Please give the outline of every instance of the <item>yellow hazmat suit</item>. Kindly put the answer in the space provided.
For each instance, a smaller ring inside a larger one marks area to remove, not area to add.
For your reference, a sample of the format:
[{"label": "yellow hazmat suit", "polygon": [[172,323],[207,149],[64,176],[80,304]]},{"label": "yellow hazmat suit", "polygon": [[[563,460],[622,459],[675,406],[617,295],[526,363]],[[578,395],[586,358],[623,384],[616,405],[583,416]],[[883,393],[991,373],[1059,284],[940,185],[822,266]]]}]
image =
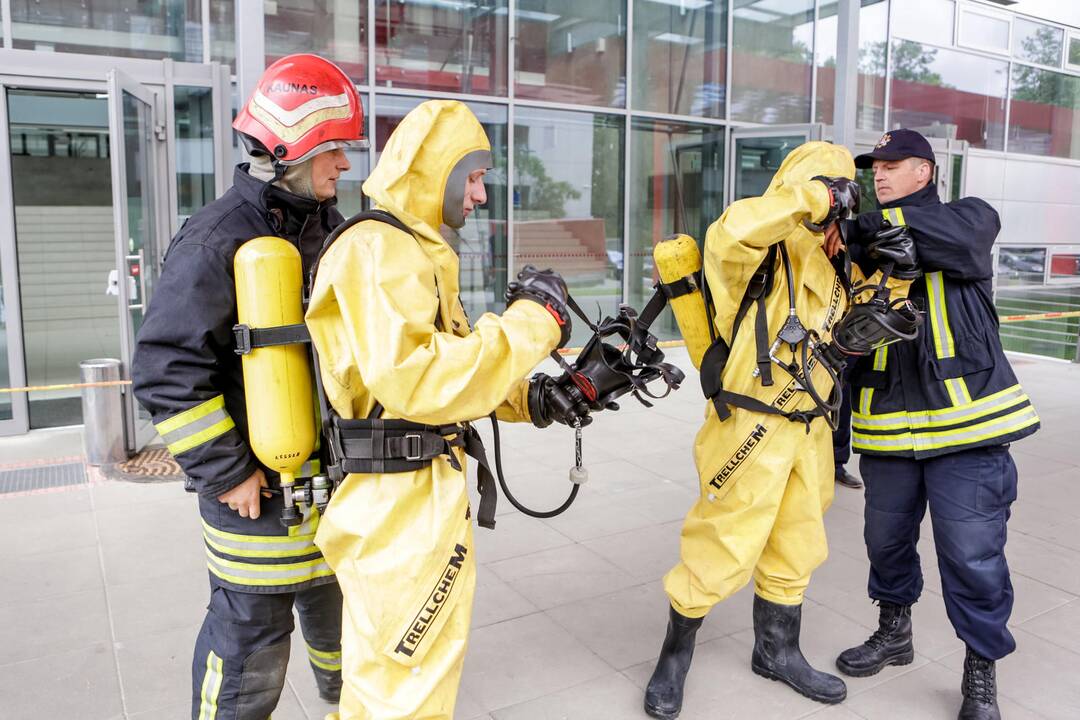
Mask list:
[{"label": "yellow hazmat suit", "polygon": [[[732,416],[721,423],[711,402],[693,448],[702,494],[683,522],[680,562],[665,576],[664,584],[673,608],[684,617],[702,618],[712,606],[742,588],[753,574],[757,595],[781,605],[799,605],[812,572],[828,556],[823,515],[833,498],[834,472],[831,432],[824,419],[815,419],[809,426],[779,416],[732,407]],[[848,306],[845,291],[834,268],[822,250],[824,235],[804,228],[803,220],[820,221],[830,208],[829,190],[813,176],[854,177],[853,157],[844,147],[813,141],[794,150],[781,165],[764,195],[734,202],[706,232],[704,269],[716,312],[714,320],[717,333],[730,343],[732,324],[750,280],[767,255],[770,246],[783,241],[789,249],[797,312],[807,330],[816,329],[825,340]],[[722,376],[724,389],[751,396],[784,411],[812,410],[814,403],[786,372],[773,365],[774,385],[765,388],[753,373],[756,367],[755,303],[745,317]],[[766,303],[770,346],[789,313],[787,281],[783,269],[776,269]],[[823,398],[833,386],[829,374],[819,365],[814,367],[812,380]],[[777,354],[786,361],[792,360],[786,345]]]},{"label": "yellow hazmat suit", "polygon": [[[409,113],[390,137],[378,163],[363,187],[365,194],[412,229],[415,237],[380,221],[362,221],[344,232],[323,257],[306,320],[321,360],[322,376],[329,402],[343,418],[365,418],[378,401],[385,409],[383,416],[436,425],[478,419],[498,409],[501,419],[527,420],[527,374],[557,346],[561,333],[553,317],[537,303],[518,300],[501,316],[483,314],[471,332],[459,299],[458,257],[439,234],[448,177],[462,157],[491,147],[480,123],[462,102],[429,100]],[[319,527],[316,542],[335,571],[344,596],[340,719],[452,718],[466,644],[476,577],[464,454],[456,450],[463,470],[454,470],[445,456],[414,472],[387,474],[349,474],[338,488]]]}]

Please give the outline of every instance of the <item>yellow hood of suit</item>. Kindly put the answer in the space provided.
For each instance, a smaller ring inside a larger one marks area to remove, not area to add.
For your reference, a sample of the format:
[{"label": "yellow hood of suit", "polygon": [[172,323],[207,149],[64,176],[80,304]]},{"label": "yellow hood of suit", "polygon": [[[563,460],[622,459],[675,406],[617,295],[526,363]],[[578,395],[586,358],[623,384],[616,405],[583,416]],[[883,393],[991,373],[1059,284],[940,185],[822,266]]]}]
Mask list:
[{"label": "yellow hood of suit", "polygon": [[462,158],[472,152],[491,149],[490,143],[479,121],[466,105],[458,101],[435,100],[422,103],[406,115],[390,137],[375,168],[363,185],[363,190],[379,207],[392,213],[424,237],[441,243],[439,228],[443,223],[443,202],[450,173]]},{"label": "yellow hood of suit", "polygon": [[821,141],[811,141],[798,147],[789,153],[773,177],[764,195],[768,196],[774,194],[783,188],[806,182],[817,176],[854,178],[856,172],[852,156],[846,147]]}]

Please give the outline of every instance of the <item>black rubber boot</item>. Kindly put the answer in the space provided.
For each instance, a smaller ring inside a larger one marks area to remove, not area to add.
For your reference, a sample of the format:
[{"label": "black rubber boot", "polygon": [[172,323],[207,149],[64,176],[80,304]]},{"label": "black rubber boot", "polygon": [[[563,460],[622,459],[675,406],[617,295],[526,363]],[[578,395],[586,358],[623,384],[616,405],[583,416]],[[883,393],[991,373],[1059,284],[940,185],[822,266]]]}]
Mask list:
[{"label": "black rubber boot", "polygon": [[995,662],[982,657],[968,646],[964,663],[964,672],[962,684],[963,703],[958,716],[958,720],[1000,720],[1001,716],[996,699],[996,679]]},{"label": "black rubber boot", "polygon": [[686,676],[690,666],[694,650],[696,633],[703,622],[703,618],[687,618],[671,607],[667,631],[656,667],[647,687],[644,700],[644,710],[650,716],[667,720],[677,718],[681,710]]},{"label": "black rubber boot", "polygon": [[840,678],[814,669],[808,663],[800,650],[799,643],[801,620],[801,605],[782,605],[770,602],[755,594],[753,609],[753,618],[755,641],[752,657],[752,669],[758,675],[783,682],[798,692],[815,701],[831,704],[839,703],[846,698],[846,685]]},{"label": "black rubber boot", "polygon": [[839,655],[836,662],[838,669],[846,675],[856,677],[868,677],[876,674],[888,665],[908,665],[914,660],[912,637],[911,607],[881,602],[878,628],[863,644],[846,650]]}]

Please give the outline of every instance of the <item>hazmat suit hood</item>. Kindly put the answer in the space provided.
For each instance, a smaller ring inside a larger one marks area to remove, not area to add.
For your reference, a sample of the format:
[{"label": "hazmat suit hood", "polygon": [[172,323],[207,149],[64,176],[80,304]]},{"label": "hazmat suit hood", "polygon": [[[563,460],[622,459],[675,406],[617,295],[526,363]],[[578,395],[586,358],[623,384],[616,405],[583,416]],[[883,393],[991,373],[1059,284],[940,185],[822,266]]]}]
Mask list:
[{"label": "hazmat suit hood", "polygon": [[466,105],[457,101],[436,100],[424,102],[407,114],[388,140],[377,165],[363,186],[363,190],[379,207],[392,213],[424,237],[433,241],[442,240],[437,228],[444,224],[456,228],[463,227],[465,219],[462,210],[466,178],[473,170],[491,167],[491,147],[485,132],[476,117]]},{"label": "hazmat suit hood", "polygon": [[764,195],[768,196],[775,193],[784,187],[806,182],[817,176],[854,178],[856,172],[853,159],[846,147],[822,141],[810,141],[796,148],[787,156],[773,177]]},{"label": "hazmat suit hood", "polygon": [[[424,252],[435,265],[442,316],[447,327],[459,312],[459,258],[438,230],[443,223],[460,221],[457,227],[464,225],[462,210],[466,176],[473,170],[491,165],[490,142],[478,120],[465,104],[457,101],[435,100],[422,103],[407,114],[389,138],[376,166],[363,185],[363,190],[374,202],[376,207],[392,214],[410,227]],[[457,216],[449,217],[446,208],[455,204]]]}]

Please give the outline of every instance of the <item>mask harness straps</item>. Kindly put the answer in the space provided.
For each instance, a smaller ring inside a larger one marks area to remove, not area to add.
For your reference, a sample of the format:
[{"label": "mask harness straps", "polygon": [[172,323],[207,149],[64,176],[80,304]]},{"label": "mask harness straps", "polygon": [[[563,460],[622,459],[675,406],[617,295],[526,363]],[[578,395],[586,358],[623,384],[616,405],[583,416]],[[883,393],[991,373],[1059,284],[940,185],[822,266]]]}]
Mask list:
[{"label": "mask harness straps", "polygon": [[[730,345],[717,335],[711,321],[709,326],[713,342],[703,357],[700,376],[703,392],[712,402],[721,422],[732,416],[728,405],[758,412],[782,416],[793,422],[804,422],[807,433],[814,418],[823,417],[831,429],[837,429],[842,392],[839,376],[849,358],[865,355],[882,346],[915,338],[923,317],[907,299],[890,300],[890,291],[886,284],[892,272],[892,264],[882,265],[880,282],[850,288],[850,261],[846,258],[837,271],[849,299],[869,291],[873,294],[867,302],[852,304],[848,312],[832,327],[832,341],[823,342],[818,332],[805,327],[796,313],[793,272],[786,244],[782,242],[770,247],[766,258],[752,277],[734,320]],[[723,389],[722,375],[738,332],[749,309],[757,305],[755,324],[757,366],[753,372],[763,386],[772,386],[771,364],[781,367],[794,381],[795,387],[806,392],[815,405],[814,409],[787,412],[780,408],[793,394],[783,391],[771,405],[751,396]],[[788,316],[771,346],[767,346],[768,326],[764,300],[771,290],[777,256],[785,271],[789,310]],[[820,364],[833,384],[827,397],[823,397],[814,384],[812,372]],[[791,361],[782,360],[777,354],[785,344],[791,353]],[[716,316],[706,284],[704,291],[711,318]]]}]

